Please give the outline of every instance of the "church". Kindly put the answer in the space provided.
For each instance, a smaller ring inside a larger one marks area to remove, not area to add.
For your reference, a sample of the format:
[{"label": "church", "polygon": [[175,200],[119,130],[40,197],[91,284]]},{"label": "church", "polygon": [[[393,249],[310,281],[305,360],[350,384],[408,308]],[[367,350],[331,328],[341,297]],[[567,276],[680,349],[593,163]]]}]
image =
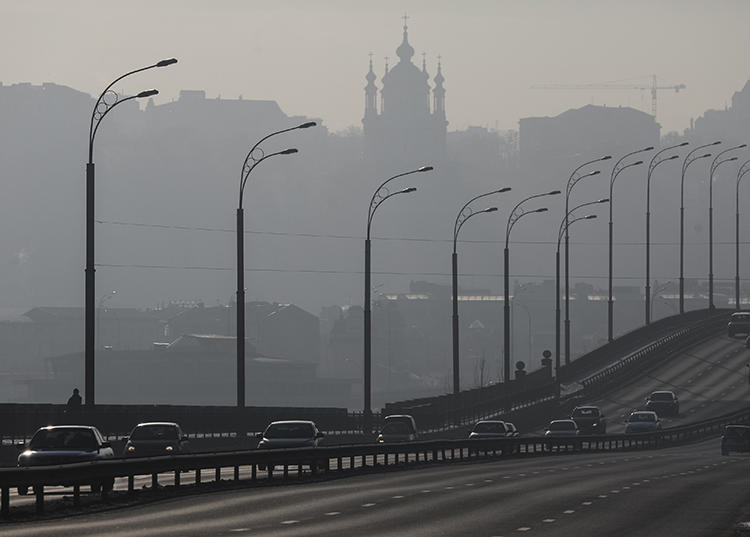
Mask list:
[{"label": "church", "polygon": [[363,125],[365,159],[374,162],[384,162],[420,165],[424,162],[436,163],[444,160],[446,149],[446,135],[448,123],[446,119],[444,79],[440,59],[437,65],[437,73],[433,79],[434,85],[431,89],[424,54],[421,69],[411,61],[415,51],[408,41],[408,27],[404,16],[403,40],[396,50],[399,62],[390,69],[386,58],[385,72],[381,79],[380,102],[378,107],[378,88],[371,55],[365,90],[365,109]]}]

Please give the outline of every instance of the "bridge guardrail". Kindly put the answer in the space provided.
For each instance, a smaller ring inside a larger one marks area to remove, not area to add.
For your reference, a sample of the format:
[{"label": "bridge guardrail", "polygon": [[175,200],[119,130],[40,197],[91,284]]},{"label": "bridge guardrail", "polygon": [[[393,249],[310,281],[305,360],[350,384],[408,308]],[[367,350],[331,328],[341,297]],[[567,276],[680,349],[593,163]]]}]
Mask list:
[{"label": "bridge guardrail", "polygon": [[[44,487],[49,484],[74,483],[74,503],[78,503],[80,484],[122,477],[128,478],[128,493],[134,493],[134,477],[138,475],[151,475],[153,485],[158,484],[158,474],[174,473],[175,488],[179,488],[181,473],[194,472],[196,484],[200,484],[202,471],[213,470],[215,481],[221,480],[221,468],[234,468],[234,482],[253,482],[263,479],[272,479],[277,466],[282,466],[282,478],[331,473],[338,474],[393,465],[419,463],[447,463],[488,456],[541,456],[566,452],[594,452],[651,449],[674,446],[716,435],[726,424],[750,422],[750,407],[716,418],[652,433],[582,436],[566,438],[528,437],[472,440],[436,440],[398,444],[365,444],[311,448],[297,448],[273,450],[253,450],[213,453],[189,454],[132,459],[116,459],[70,464],[24,468],[0,469],[0,515],[10,517],[10,489],[16,487],[33,487],[36,497],[36,507],[38,514],[44,512]],[[249,479],[240,480],[240,469],[249,466],[251,471]],[[308,467],[307,475],[303,470],[304,465]],[[297,472],[289,472],[290,468],[296,468]]]}]

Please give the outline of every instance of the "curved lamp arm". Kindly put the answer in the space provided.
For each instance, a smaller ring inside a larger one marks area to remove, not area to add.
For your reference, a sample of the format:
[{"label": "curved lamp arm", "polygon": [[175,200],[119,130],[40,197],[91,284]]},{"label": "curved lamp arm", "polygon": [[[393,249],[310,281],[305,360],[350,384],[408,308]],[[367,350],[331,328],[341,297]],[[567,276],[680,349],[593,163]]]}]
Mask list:
[{"label": "curved lamp arm", "polygon": [[268,154],[257,160],[253,161],[253,164],[249,168],[241,181],[240,185],[239,196],[239,202],[238,206],[241,210],[243,206],[243,198],[245,186],[252,170],[259,164],[265,160],[274,156],[281,155],[286,155],[298,153],[298,150],[295,148],[291,148],[285,150]]},{"label": "curved lamp arm", "polygon": [[610,198],[604,198],[597,200],[583,203],[571,209],[562,220],[559,227],[559,231],[558,235],[559,237],[564,234],[570,223],[576,220],[569,221],[569,217],[577,210],[583,207],[597,204],[608,203]]},{"label": "curved lamp arm", "polygon": [[[381,191],[389,182],[397,178],[412,174],[430,171],[434,169],[433,166],[424,166],[410,171],[397,174],[389,178],[379,185],[379,187],[374,191],[369,204],[367,222],[367,238],[369,239],[372,216],[375,210],[383,200],[392,195],[389,192],[382,196]],[[404,193],[403,190],[396,193]]]},{"label": "curved lamp arm", "polygon": [[89,161],[93,161],[93,147],[95,136],[104,117],[113,109],[117,106],[127,101],[139,98],[143,98],[158,94],[158,90],[153,89],[140,92],[139,94],[120,99],[111,104],[106,106],[103,112],[101,113],[93,126],[93,130],[90,132],[89,149]]},{"label": "curved lamp arm", "polygon": [[378,199],[371,211],[368,215],[367,232],[367,238],[369,239],[371,224],[373,218],[376,210],[384,201],[396,195],[410,193],[415,191],[418,189],[415,187],[409,187],[399,191],[388,194]]},{"label": "curved lamp arm", "polygon": [[456,222],[456,226],[454,226],[453,249],[453,253],[456,253],[457,247],[457,241],[458,235],[465,222],[471,218],[480,214],[494,212],[498,210],[498,208],[493,206],[479,211],[474,211],[464,215],[464,216],[461,220]]},{"label": "curved lamp arm", "polygon": [[[584,216],[575,218],[571,220],[566,224],[564,220],[559,230],[558,237],[557,248],[558,253],[560,249],[560,243],[566,232],[569,227],[574,223],[578,221],[585,220],[596,219],[598,215],[592,214]],[[590,202],[593,203],[599,203],[597,202]]]},{"label": "curved lamp arm", "polygon": [[[461,209],[457,215],[454,224],[454,244],[455,242],[455,238],[458,233],[457,229],[461,227],[459,222],[463,216],[465,221],[468,217],[465,212],[472,202],[484,197],[492,195],[506,192],[511,190],[511,187],[505,187],[500,189],[485,193],[474,197],[464,204]],[[470,214],[473,214],[473,211],[470,211]],[[455,244],[454,249],[455,251]]]},{"label": "curved lamp arm", "polygon": [[740,144],[742,145],[735,146],[722,151],[717,154],[713,160],[710,169],[710,176],[712,176],[715,171],[722,163],[727,161],[728,159],[723,160],[719,162],[719,158],[723,155],[731,151],[747,147],[747,144]]}]

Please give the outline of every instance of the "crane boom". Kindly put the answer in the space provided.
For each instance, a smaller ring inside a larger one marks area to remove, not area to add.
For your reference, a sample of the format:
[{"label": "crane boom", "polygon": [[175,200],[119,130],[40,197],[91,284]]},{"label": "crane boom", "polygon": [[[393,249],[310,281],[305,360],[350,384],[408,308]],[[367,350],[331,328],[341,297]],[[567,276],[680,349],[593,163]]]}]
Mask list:
[{"label": "crane boom", "polygon": [[658,85],[656,75],[652,75],[652,84],[595,83],[589,84],[547,84],[530,86],[533,89],[559,89],[592,90],[627,90],[631,89],[638,90],[648,90],[651,92],[652,106],[652,114],[656,119],[657,109],[657,90],[673,90],[677,93],[681,90],[686,88],[685,84],[663,85]]}]

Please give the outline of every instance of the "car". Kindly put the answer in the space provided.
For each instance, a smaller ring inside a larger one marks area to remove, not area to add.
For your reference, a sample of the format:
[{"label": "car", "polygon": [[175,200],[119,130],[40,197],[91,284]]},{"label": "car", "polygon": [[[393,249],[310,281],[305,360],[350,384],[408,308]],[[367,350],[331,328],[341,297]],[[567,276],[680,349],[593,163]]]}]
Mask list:
[{"label": "car", "polygon": [[508,422],[506,421],[505,423],[506,427],[509,431],[509,436],[513,437],[517,437],[520,436],[520,433],[516,427],[512,422]]},{"label": "car", "polygon": [[321,440],[325,436],[324,433],[320,432],[313,421],[301,420],[287,420],[285,421],[276,421],[269,424],[263,433],[258,433],[259,442],[257,446],[258,449],[272,449],[302,447],[318,447]]},{"label": "car", "polygon": [[655,411],[660,416],[670,415],[675,416],[679,415],[679,400],[673,391],[653,391],[646,400],[646,410]]},{"label": "car", "polygon": [[188,437],[183,433],[179,425],[172,422],[145,422],[137,425],[124,440],[123,457],[136,457],[160,455],[172,455],[189,451]]},{"label": "car", "polygon": [[597,406],[578,406],[573,409],[570,418],[575,421],[581,434],[606,434],[607,421],[604,415]]},{"label": "car", "polygon": [[750,426],[744,425],[725,425],[721,440],[721,455],[728,455],[731,451],[738,452],[750,452]]},{"label": "car", "polygon": [[[62,425],[58,426],[49,426],[38,429],[34,434],[23,452],[18,455],[17,464],[20,468],[101,460],[114,458],[114,453],[110,442],[105,440],[97,428],[92,426],[74,425]],[[114,482],[114,477],[90,483],[92,493],[100,489],[107,491],[112,489]],[[28,486],[18,487],[18,495],[24,495],[28,493]],[[75,483],[46,483],[50,485],[70,486]]]},{"label": "car", "polygon": [[378,443],[409,442],[418,440],[418,434],[414,418],[410,415],[400,414],[402,415],[389,415],[384,418],[381,431],[377,438]]},{"label": "car", "polygon": [[733,313],[732,314],[727,326],[728,337],[733,337],[737,334],[745,334],[750,335],[750,311],[742,311]]},{"label": "car", "polygon": [[626,422],[625,434],[630,434],[661,431],[661,422],[657,413],[653,411],[636,411],[631,413]]},{"label": "car", "polygon": [[505,422],[498,420],[484,420],[476,423],[469,435],[469,439],[496,438],[503,438],[512,436],[512,431],[507,427]]},{"label": "car", "polygon": [[545,437],[570,437],[579,435],[579,429],[575,421],[571,419],[563,419],[559,420],[554,420],[550,422],[545,432]]}]

